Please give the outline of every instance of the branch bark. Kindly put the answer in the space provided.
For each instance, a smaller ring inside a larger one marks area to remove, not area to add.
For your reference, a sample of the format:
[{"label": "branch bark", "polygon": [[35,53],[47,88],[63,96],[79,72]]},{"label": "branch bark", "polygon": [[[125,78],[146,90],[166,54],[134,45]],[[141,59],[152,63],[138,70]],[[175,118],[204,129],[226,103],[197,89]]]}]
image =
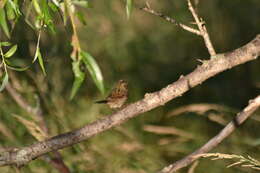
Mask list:
[{"label": "branch bark", "polygon": [[189,165],[190,164],[194,161],[198,159],[200,155],[209,151],[213,149],[214,148],[226,138],[240,125],[251,115],[260,107],[260,95],[254,99],[249,101],[249,105],[241,112],[235,117],[235,119],[228,124],[226,126],[221,132],[210,140],[204,145],[200,148],[194,152],[190,154],[184,158],[164,168],[159,172],[157,173],[171,173]]},{"label": "branch bark", "polygon": [[109,129],[122,123],[142,113],[146,112],[163,105],[173,99],[180,96],[192,88],[200,84],[209,78],[214,76],[219,73],[243,63],[256,59],[260,54],[260,35],[257,35],[256,38],[244,46],[228,53],[218,54],[209,60],[202,61],[202,65],[200,65],[191,73],[185,76],[181,76],[177,81],[154,93],[147,93],[141,100],[131,104],[111,115],[103,118],[76,130],[53,137],[45,141],[39,142],[29,146],[18,149],[14,151],[7,151],[0,154],[0,166],[7,165],[17,165],[19,166],[25,164],[38,157],[49,152],[67,147],[80,142]]}]

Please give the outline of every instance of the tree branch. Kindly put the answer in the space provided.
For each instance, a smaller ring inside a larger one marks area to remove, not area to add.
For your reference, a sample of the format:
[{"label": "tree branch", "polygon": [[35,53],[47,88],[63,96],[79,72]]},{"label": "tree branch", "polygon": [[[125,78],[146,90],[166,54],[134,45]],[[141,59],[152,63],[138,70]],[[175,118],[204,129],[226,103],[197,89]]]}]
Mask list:
[{"label": "tree branch", "polygon": [[213,59],[202,61],[202,65],[200,65],[191,73],[185,76],[181,76],[177,81],[154,93],[147,93],[141,100],[131,104],[109,116],[103,118],[76,130],[53,137],[45,141],[39,142],[27,147],[25,147],[12,151],[0,153],[0,166],[7,165],[23,165],[40,156],[49,152],[67,147],[80,142],[109,129],[122,123],[142,113],[147,112],[155,108],[163,105],[173,99],[180,96],[192,88],[200,84],[209,78],[223,71],[255,59],[260,55],[260,35],[257,35],[256,38],[244,46],[228,53],[218,54]]},{"label": "tree branch", "polygon": [[187,31],[200,36],[203,38],[205,45],[208,50],[209,54],[212,56],[216,55],[216,52],[213,46],[206,28],[205,23],[198,15],[193,7],[191,2],[189,1],[191,0],[187,0],[188,6],[188,8],[192,15],[198,28],[198,29],[193,28],[186,25],[178,22],[173,18],[172,18],[154,10],[151,8],[148,2],[146,2],[146,6],[139,9],[142,10],[153,15],[158,16],[175,25]]},{"label": "tree branch", "polygon": [[254,99],[249,101],[249,103],[247,107],[235,117],[235,119],[228,124],[226,126],[221,132],[210,140],[200,148],[199,149],[180,160],[162,169],[159,173],[169,173],[174,172],[182,168],[187,166],[199,158],[201,154],[205,153],[211,150],[215,147],[226,138],[240,125],[255,111],[260,107],[260,95]]},{"label": "tree branch", "polygon": [[153,15],[160,17],[173,24],[187,31],[200,36],[202,35],[200,31],[191,27],[188,26],[182,23],[177,22],[175,19],[165,15],[152,9],[148,3],[147,3],[145,7],[140,8],[140,10],[142,10]]}]

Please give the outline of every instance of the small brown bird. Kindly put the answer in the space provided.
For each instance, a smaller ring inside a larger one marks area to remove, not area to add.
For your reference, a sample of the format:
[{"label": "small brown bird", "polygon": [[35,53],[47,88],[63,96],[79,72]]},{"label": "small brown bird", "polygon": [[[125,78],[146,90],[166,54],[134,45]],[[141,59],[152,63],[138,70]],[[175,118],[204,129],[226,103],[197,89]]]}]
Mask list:
[{"label": "small brown bird", "polygon": [[95,103],[104,103],[108,104],[109,107],[113,109],[117,108],[121,108],[124,104],[126,101],[128,97],[128,84],[127,82],[123,80],[119,80],[115,86],[105,100],[98,101]]}]

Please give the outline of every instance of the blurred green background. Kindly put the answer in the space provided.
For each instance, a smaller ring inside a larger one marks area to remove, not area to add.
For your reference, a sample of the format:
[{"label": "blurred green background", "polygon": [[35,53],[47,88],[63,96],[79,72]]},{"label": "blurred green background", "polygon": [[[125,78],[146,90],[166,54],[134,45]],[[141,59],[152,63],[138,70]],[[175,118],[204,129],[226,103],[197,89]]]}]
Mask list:
[{"label": "blurred green background", "polygon": [[[96,100],[104,98],[116,81],[122,79],[129,81],[130,89],[128,104],[141,99],[145,93],[156,91],[177,80],[181,76],[193,71],[200,62],[196,59],[208,59],[209,55],[202,39],[171,24],[158,17],[145,13],[137,8],[144,6],[145,1],[135,1],[131,17],[127,20],[125,10],[125,0],[97,1],[90,1],[92,8],[77,8],[83,13],[87,24],[83,25],[77,20],[80,42],[83,48],[94,56],[102,71],[106,89],[106,95],[101,95],[87,72],[87,78],[74,99],[70,101],[69,96],[73,80],[70,54],[72,50],[70,45],[71,37],[71,26],[64,27],[60,16],[56,16],[54,21],[58,32],[54,35],[48,32],[43,33],[41,41],[41,48],[48,76],[44,76],[37,63],[25,72],[13,72],[19,82],[16,88],[32,106],[36,106],[36,96],[40,99],[46,123],[48,127],[50,136],[52,136],[72,130],[94,121],[113,111],[103,105],[93,104]],[[260,63],[259,59],[224,72],[208,80],[201,85],[192,89],[181,97],[129,121],[120,126],[105,132],[72,147],[61,150],[64,161],[73,173],[81,173],[85,172],[96,173],[142,173],[155,172],[190,153],[202,145],[219,132],[235,115],[239,111],[247,105],[248,101],[259,94],[260,84]],[[235,0],[231,1],[217,0],[212,1],[200,0],[197,9],[205,21],[214,46],[218,53],[234,50],[252,40],[260,32],[260,0]],[[5,90],[0,95],[1,111],[0,132],[0,143],[2,147],[20,147],[32,144],[37,141],[23,125],[12,115],[16,115],[29,119],[33,119],[30,115],[19,107]],[[231,154],[248,155],[260,160],[260,111],[254,115],[213,151]],[[12,42],[18,44],[18,49],[16,61],[21,64],[32,61],[33,57],[37,35],[21,18],[13,29]],[[192,17],[187,8],[186,1],[180,0],[163,1],[149,0],[152,8],[174,18],[178,21],[194,27]],[[235,167],[231,168],[225,168],[231,162],[223,161],[212,161],[208,159],[201,159],[195,172],[209,172],[213,173],[224,172],[257,172],[248,168]],[[27,173],[36,172],[42,173],[49,172],[54,173],[59,172],[41,159],[37,159],[18,171]],[[189,110],[183,106],[201,103],[208,108],[201,112]],[[0,172],[17,172],[13,167],[1,167]],[[170,117],[180,108],[185,110]],[[179,172],[188,172],[186,167]],[[214,106],[208,104],[218,104],[217,110]]]}]

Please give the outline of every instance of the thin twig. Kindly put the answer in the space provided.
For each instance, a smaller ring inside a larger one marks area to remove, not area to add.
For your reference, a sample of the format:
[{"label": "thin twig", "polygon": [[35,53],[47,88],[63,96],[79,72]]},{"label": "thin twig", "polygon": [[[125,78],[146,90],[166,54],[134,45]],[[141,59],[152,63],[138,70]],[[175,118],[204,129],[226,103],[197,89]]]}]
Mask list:
[{"label": "thin twig", "polygon": [[110,115],[104,117],[79,129],[55,136],[47,140],[25,147],[19,149],[15,151],[5,152],[0,153],[0,166],[7,165],[23,165],[28,163],[32,160],[49,152],[64,148],[83,141],[123,123],[130,119],[135,117],[145,112],[147,112],[155,108],[163,105],[175,98],[180,96],[191,89],[217,74],[241,64],[257,59],[260,54],[260,34],[250,42],[244,46],[228,53],[215,55],[217,57],[203,62],[203,64],[197,67],[194,71],[187,75],[180,78],[175,82],[156,92],[145,94],[144,98],[134,103],[128,105],[122,109]]},{"label": "thin twig", "polygon": [[142,10],[149,13],[162,18],[171,23],[187,31],[195,34],[201,36],[201,32],[198,30],[188,26],[184,24],[178,22],[174,19],[161,13],[154,10],[150,8],[151,7],[147,5],[147,6],[140,8]]},{"label": "thin twig", "polygon": [[193,16],[194,19],[200,31],[200,33],[204,40],[205,45],[207,48],[210,55],[212,56],[216,55],[215,49],[214,49],[208,33],[206,28],[205,23],[202,19],[199,19],[199,17],[196,12],[192,5],[190,0],[186,0],[188,1],[188,7]]},{"label": "thin twig", "polygon": [[238,113],[234,120],[229,123],[221,132],[210,140],[200,148],[199,149],[180,160],[162,169],[159,173],[171,173],[176,171],[182,168],[187,166],[199,158],[199,155],[206,153],[214,148],[219,144],[226,138],[240,125],[251,115],[260,107],[260,95],[255,98],[256,99],[250,100],[248,105],[242,112]]}]

